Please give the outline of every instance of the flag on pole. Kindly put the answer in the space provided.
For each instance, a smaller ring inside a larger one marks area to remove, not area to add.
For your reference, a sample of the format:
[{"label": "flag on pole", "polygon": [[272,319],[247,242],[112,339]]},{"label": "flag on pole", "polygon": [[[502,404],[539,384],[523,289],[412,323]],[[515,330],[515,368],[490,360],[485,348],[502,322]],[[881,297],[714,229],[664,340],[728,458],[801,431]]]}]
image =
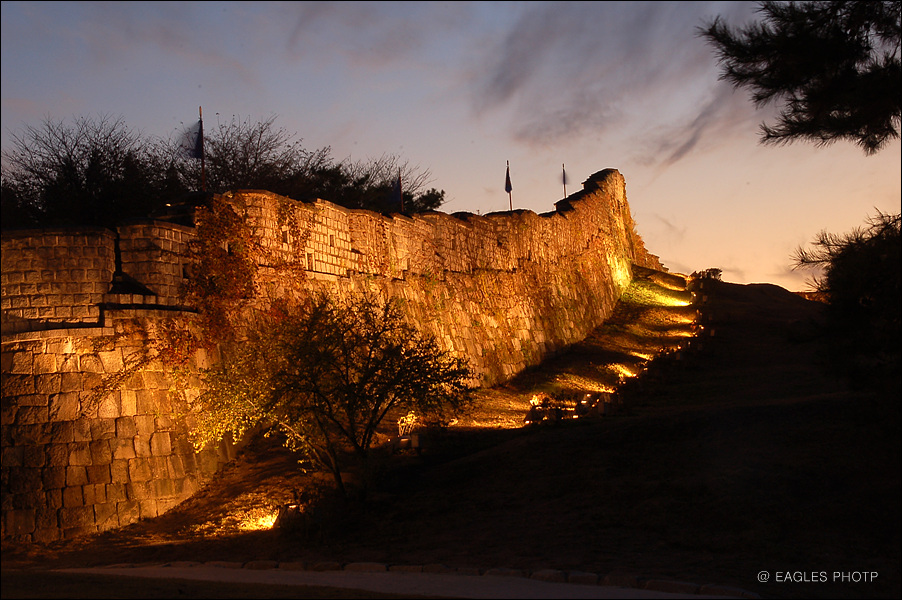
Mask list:
[{"label": "flag on pole", "polygon": [[401,170],[399,167],[397,179],[393,183],[392,188],[392,195],[394,203],[400,207],[400,212],[404,212],[403,194],[401,174]]},{"label": "flag on pole", "polygon": [[511,196],[512,187],[510,177],[509,164],[509,160],[507,163],[505,183],[505,190],[509,195],[510,210],[512,211],[512,194]]},{"label": "flag on pole", "polygon": [[562,164],[562,181],[563,185],[564,197],[565,199],[567,196],[566,189],[567,183],[566,170],[565,172],[564,164]]},{"label": "flag on pole", "polygon": [[199,107],[199,120],[185,131],[182,142],[182,150],[187,158],[196,159],[201,160],[201,191],[206,191],[205,180],[205,167],[204,138],[202,112],[202,107]]},{"label": "flag on pole", "polygon": [[204,138],[202,117],[194,124],[185,131],[182,146],[185,154],[187,158],[203,160],[204,156],[204,149],[203,138]]}]

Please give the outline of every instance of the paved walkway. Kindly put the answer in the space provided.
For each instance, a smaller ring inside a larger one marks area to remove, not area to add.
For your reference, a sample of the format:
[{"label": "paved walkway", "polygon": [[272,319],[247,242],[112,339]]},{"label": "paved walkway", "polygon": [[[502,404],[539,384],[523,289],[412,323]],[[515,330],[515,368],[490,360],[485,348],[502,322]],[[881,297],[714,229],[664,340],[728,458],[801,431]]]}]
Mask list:
[{"label": "paved walkway", "polygon": [[164,564],[132,565],[114,565],[102,568],[63,569],[59,572],[262,584],[319,586],[421,596],[492,599],[625,599],[730,598],[759,598],[756,594],[730,587],[661,580],[641,581],[627,577],[620,586],[590,573],[549,570],[527,573],[511,569],[469,570],[455,571],[441,565],[390,567],[380,563],[322,564],[309,566],[297,563],[279,563],[272,561],[254,561],[247,563],[213,562],[203,563],[181,562]]}]

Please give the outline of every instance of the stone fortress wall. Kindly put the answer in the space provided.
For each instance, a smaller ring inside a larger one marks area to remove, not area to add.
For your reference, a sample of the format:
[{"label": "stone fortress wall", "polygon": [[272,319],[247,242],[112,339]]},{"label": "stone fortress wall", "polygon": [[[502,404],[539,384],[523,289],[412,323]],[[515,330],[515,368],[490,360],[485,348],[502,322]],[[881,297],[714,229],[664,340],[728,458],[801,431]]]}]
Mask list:
[{"label": "stone fortress wall", "polygon": [[[192,494],[234,454],[230,445],[196,452],[187,440],[188,422],[177,416],[170,395],[171,378],[163,366],[151,362],[96,406],[85,401],[103,377],[120,372],[130,357],[140,352],[156,322],[191,310],[181,305],[179,287],[191,267],[186,250],[195,229],[165,221],[146,221],[108,230],[46,230],[3,233],[2,242],[2,538],[26,541],[49,541],[113,528],[160,514]],[[223,196],[242,209],[268,255],[302,264],[303,274],[292,281],[294,289],[321,290],[339,296],[369,292],[402,300],[408,320],[437,338],[443,348],[469,359],[481,386],[498,384],[584,337],[608,317],[631,278],[633,264],[663,270],[657,257],[648,253],[631,220],[622,174],[609,168],[590,177],[580,191],[557,203],[553,213],[517,211],[484,215],[429,213],[409,217],[345,209],[329,202],[299,203],[264,191],[238,191]],[[286,292],[284,271],[274,264],[262,264],[257,278],[260,289]],[[206,367],[210,359],[201,356],[195,366]]]}]

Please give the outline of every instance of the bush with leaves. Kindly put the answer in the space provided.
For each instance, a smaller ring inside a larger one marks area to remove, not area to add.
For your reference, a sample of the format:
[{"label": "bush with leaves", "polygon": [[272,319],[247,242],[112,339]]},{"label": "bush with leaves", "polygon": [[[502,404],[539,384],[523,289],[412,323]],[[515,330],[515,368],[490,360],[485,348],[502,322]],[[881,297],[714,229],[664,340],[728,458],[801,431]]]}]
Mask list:
[{"label": "bush with leaves", "polygon": [[352,464],[366,465],[383,420],[392,413],[414,411],[428,420],[443,421],[464,408],[472,397],[469,383],[473,376],[466,361],[440,349],[434,338],[423,334],[407,323],[396,300],[381,302],[368,295],[341,302],[323,294],[303,302],[278,302],[250,331],[246,340],[225,350],[222,362],[204,373],[205,389],[196,401],[197,421],[193,439],[198,448],[229,435],[239,440],[248,432],[262,427],[284,435],[287,447],[299,451],[332,474],[340,494],[346,494],[342,473]]}]

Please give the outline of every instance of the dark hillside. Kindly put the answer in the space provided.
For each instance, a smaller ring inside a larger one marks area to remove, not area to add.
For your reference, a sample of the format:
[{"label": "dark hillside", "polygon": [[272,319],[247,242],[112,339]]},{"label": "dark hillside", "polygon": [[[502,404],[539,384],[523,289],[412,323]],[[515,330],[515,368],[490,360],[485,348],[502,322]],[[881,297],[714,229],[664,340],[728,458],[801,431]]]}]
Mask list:
[{"label": "dark hillside", "polygon": [[[442,564],[459,567],[578,570],[602,574],[722,584],[781,598],[891,598],[900,596],[900,473],[899,398],[850,384],[824,363],[823,306],[770,284],[740,285],[705,279],[694,306],[679,302],[689,297],[672,275],[649,272],[635,282],[612,319],[585,342],[503,387],[484,391],[480,409],[437,438],[421,454],[396,454],[384,463],[384,476],[365,507],[345,510],[336,521],[324,514],[314,535],[237,531],[233,521],[260,505],[284,502],[293,488],[309,480],[292,471],[293,459],[275,447],[253,447],[202,494],[161,517],[89,540],[43,549],[4,549],[3,563],[40,567],[162,560],[299,560],[376,561],[394,564]],[[623,386],[617,411],[602,417],[521,426],[529,400],[536,393],[565,398],[606,390],[627,373],[643,373]],[[878,572],[875,583],[833,581],[834,573]],[[827,582],[777,581],[786,572],[826,573]],[[697,308],[704,328],[689,338]],[[756,578],[764,570],[772,576],[765,585]]]}]

